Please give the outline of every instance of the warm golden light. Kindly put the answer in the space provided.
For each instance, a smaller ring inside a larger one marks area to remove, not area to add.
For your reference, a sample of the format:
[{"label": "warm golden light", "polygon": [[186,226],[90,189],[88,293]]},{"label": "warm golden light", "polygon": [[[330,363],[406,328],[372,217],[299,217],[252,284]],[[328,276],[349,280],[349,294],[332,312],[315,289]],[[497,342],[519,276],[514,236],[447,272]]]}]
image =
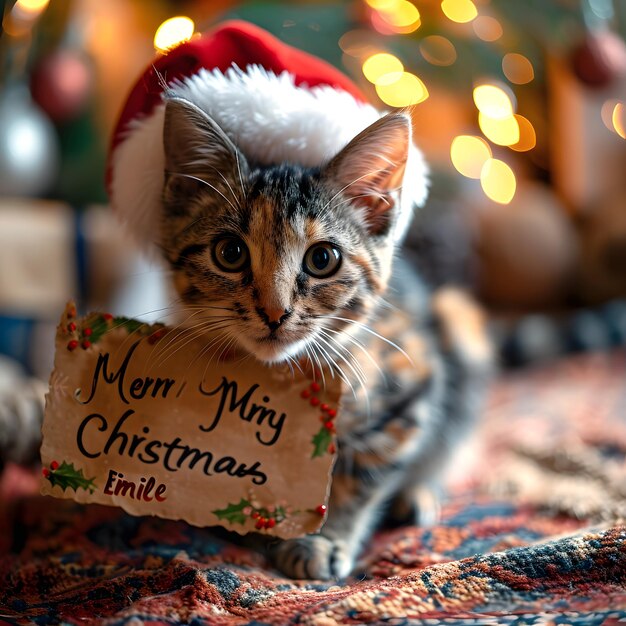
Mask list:
[{"label": "warm golden light", "polygon": [[477,86],[473,92],[473,96],[476,106],[482,113],[491,118],[500,119],[512,116],[514,111],[510,96],[501,88],[494,85],[485,84]]},{"label": "warm golden light", "polygon": [[476,6],[471,0],[443,0],[441,3],[441,8],[444,14],[452,21],[460,23],[464,23],[472,21],[477,17],[478,13]]},{"label": "warm golden light", "polygon": [[612,124],[615,131],[618,135],[624,139],[626,139],[626,115],[625,117],[626,110],[624,104],[619,101],[615,106],[612,113]]},{"label": "warm golden light", "polygon": [[478,118],[480,129],[487,138],[497,145],[508,146],[518,143],[520,138],[520,133],[517,119],[513,115],[503,118],[492,118],[480,112]]},{"label": "warm golden light", "polygon": [[18,18],[34,17],[40,14],[49,5],[49,0],[17,0],[12,10],[16,14]]},{"label": "warm golden light", "polygon": [[398,58],[391,54],[387,53],[378,53],[371,56],[363,63],[362,70],[367,80],[375,84],[383,77],[393,73],[395,79],[399,78],[404,69],[402,62]]},{"label": "warm golden light", "polygon": [[495,202],[502,204],[509,204],[515,195],[516,187],[516,180],[514,172],[507,164],[500,160],[492,158],[486,161],[482,169],[480,178],[482,189],[489,198]]},{"label": "warm golden light", "polygon": [[421,25],[420,14],[416,6],[407,0],[398,0],[390,9],[379,9],[380,15],[385,22],[391,26],[394,31],[402,34],[406,34],[415,31]]},{"label": "warm golden light", "polygon": [[479,16],[472,22],[472,26],[476,35],[482,40],[488,42],[492,42],[498,40],[503,34],[503,30],[501,24],[497,19],[490,16]]},{"label": "warm golden light", "polygon": [[457,54],[456,49],[450,40],[442,36],[433,35],[424,38],[420,44],[420,50],[424,59],[432,65],[441,66],[448,66],[453,64],[457,58]]},{"label": "warm golden light", "polygon": [[392,11],[395,6],[399,4],[400,0],[365,0],[368,5],[372,8],[378,11]]},{"label": "warm golden light", "polygon": [[451,160],[454,166],[463,176],[476,179],[480,179],[482,169],[486,161],[490,159],[492,155],[491,150],[487,142],[480,137],[476,136],[462,135],[455,138],[452,142],[450,152]]},{"label": "warm golden light", "polygon": [[509,81],[515,84],[526,84],[530,82],[534,79],[534,69],[532,64],[529,59],[522,55],[517,53],[509,53],[504,56],[502,63],[503,72]]},{"label": "warm golden light", "polygon": [[536,132],[531,122],[526,118],[518,114],[515,114],[515,118],[517,122],[519,130],[519,141],[513,145],[509,146],[512,150],[520,152],[528,151],[532,149],[536,146]]},{"label": "warm golden light", "polygon": [[403,107],[413,105],[422,102],[428,98],[429,94],[427,89],[423,82],[416,76],[408,72],[403,72],[399,74],[388,74],[384,80],[379,79],[376,84],[376,91],[380,99],[386,104],[393,107]]},{"label": "warm golden light", "polygon": [[192,37],[195,27],[194,23],[190,18],[183,16],[177,16],[164,21],[157,30],[154,37],[154,46],[157,52],[165,53],[180,44],[188,40]]}]

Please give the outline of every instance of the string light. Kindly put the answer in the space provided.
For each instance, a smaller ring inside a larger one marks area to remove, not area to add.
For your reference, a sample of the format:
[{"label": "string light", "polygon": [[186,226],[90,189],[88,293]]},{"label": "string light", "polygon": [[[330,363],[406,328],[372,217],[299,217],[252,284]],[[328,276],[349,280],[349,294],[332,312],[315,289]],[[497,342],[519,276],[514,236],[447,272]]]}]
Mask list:
[{"label": "string light", "polygon": [[518,114],[515,114],[515,118],[517,122],[519,130],[519,141],[515,144],[509,146],[513,151],[524,152],[533,149],[536,145],[536,132],[531,122],[526,118]]},{"label": "string light", "polygon": [[404,67],[401,61],[393,55],[388,53],[377,53],[366,59],[362,66],[363,73],[370,82],[376,84],[382,78],[390,74],[395,74],[394,78],[399,78],[399,75],[404,71]]},{"label": "string light", "polygon": [[403,107],[418,104],[426,100],[429,96],[428,90],[424,84],[418,77],[411,73],[407,72],[400,72],[402,73],[387,74],[384,79],[379,79],[375,86],[376,91],[380,99],[386,104],[393,107]]},{"label": "string light", "polygon": [[467,23],[477,18],[478,12],[476,7],[472,0],[443,0],[441,3],[441,8],[444,14],[452,21],[459,23]]},{"label": "string light", "polygon": [[623,103],[619,102],[614,106],[611,118],[614,130],[621,138],[626,139],[626,129],[625,108]]},{"label": "string light", "polygon": [[466,177],[470,178],[479,179],[484,165],[492,156],[491,148],[485,140],[478,136],[462,135],[455,137],[451,145],[450,154],[452,163],[459,173]]},{"label": "string light", "polygon": [[154,46],[156,51],[163,53],[167,52],[178,45],[190,39],[193,35],[195,26],[193,21],[189,18],[184,16],[176,16],[164,21],[158,28],[154,37]]},{"label": "string light", "polygon": [[472,22],[472,26],[475,33],[481,40],[488,42],[493,42],[499,39],[503,34],[503,30],[499,21],[493,17],[480,15]]},{"label": "string light", "polygon": [[480,128],[484,135],[494,143],[498,145],[506,146],[510,146],[518,143],[520,139],[520,132],[518,122],[514,115],[501,118],[497,118],[489,117],[480,111],[478,119]]},{"label": "string light", "polygon": [[534,69],[532,64],[528,58],[518,53],[508,53],[503,57],[502,64],[503,72],[510,82],[521,85],[531,82],[534,78]]},{"label": "string light", "polygon": [[416,6],[407,0],[399,0],[389,9],[380,9],[380,16],[391,26],[394,31],[400,34],[407,34],[416,30],[421,24],[421,16]]},{"label": "string light", "polygon": [[514,173],[510,167],[504,162],[497,159],[491,158],[484,163],[480,176],[481,186],[485,194],[493,201],[500,204],[509,204],[515,195],[516,187],[516,178]]},{"label": "string light", "polygon": [[473,92],[473,96],[476,106],[482,113],[488,117],[496,119],[500,119],[509,117],[513,115],[513,104],[510,96],[503,88],[490,84],[483,84],[474,88]]},{"label": "string light", "polygon": [[448,66],[453,64],[457,58],[456,48],[450,40],[442,36],[436,35],[425,37],[420,44],[420,51],[425,60],[431,64],[437,66]]}]

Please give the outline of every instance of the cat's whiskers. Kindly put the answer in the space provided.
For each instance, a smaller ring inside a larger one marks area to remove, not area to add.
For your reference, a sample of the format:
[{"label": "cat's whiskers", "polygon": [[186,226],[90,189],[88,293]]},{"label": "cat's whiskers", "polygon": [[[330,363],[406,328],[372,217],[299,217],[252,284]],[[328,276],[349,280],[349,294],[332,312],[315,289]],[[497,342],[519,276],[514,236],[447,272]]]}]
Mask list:
[{"label": "cat's whiskers", "polygon": [[363,343],[359,341],[351,335],[337,330],[329,327],[321,326],[326,332],[330,332],[334,335],[338,335],[343,337],[362,351],[378,372],[382,379],[386,385],[387,380],[387,376],[382,370],[376,361],[369,352]]},{"label": "cat's whiskers", "polygon": [[174,337],[173,341],[157,355],[162,357],[158,364],[159,366],[185,346],[204,335],[213,332],[220,331],[230,326],[233,318],[217,318],[214,320],[206,320],[192,327],[184,329]]},{"label": "cat's whiskers", "polygon": [[194,176],[189,174],[178,172],[167,172],[171,175],[176,176],[180,176],[186,178],[191,179],[206,185],[220,195],[229,205],[233,210],[233,211],[237,212],[237,207],[218,189],[213,185],[207,181],[199,177]]},{"label": "cat's whiskers", "polygon": [[[338,358],[342,358],[340,354],[330,346],[326,340],[318,335],[313,341],[318,348],[325,357],[330,366],[332,364],[342,380],[347,384],[354,398],[357,399],[358,395],[350,378],[344,371],[342,367],[332,355],[328,352],[327,348],[336,354]],[[350,365],[344,358],[342,360],[350,367]],[[357,379],[358,381],[358,376],[355,375]]]},{"label": "cat's whiskers", "polygon": [[331,350],[343,361],[353,374],[364,394],[367,416],[371,416],[371,409],[367,384],[367,378],[360,365],[352,353],[346,348],[335,340],[331,335],[325,334],[321,331],[322,336],[318,337],[320,341]]},{"label": "cat's whiskers", "polygon": [[398,345],[382,335],[378,333],[362,322],[359,321],[337,316],[325,315],[323,319],[330,319],[352,324],[383,341],[401,353],[409,362],[415,368],[415,364],[411,357]]}]

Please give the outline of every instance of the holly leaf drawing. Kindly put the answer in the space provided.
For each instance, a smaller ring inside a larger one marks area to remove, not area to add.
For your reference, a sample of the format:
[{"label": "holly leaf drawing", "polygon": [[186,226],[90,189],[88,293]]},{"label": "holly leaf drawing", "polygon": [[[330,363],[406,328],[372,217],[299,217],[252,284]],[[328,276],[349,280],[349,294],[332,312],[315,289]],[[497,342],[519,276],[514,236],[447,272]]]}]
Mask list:
[{"label": "holly leaf drawing", "polygon": [[322,457],[328,450],[328,448],[332,441],[332,433],[329,429],[324,426],[322,426],[318,432],[313,436],[312,441],[314,448],[311,458]]},{"label": "holly leaf drawing", "polygon": [[249,501],[242,498],[238,504],[231,503],[225,508],[212,511],[220,520],[225,520],[232,524],[236,523],[240,524],[244,524],[249,517],[243,513],[243,509],[251,506]]},{"label": "holly leaf drawing", "polygon": [[52,486],[58,485],[65,491],[68,487],[76,491],[81,488],[93,493],[96,487],[94,481],[96,477],[88,478],[85,477],[82,469],[76,469],[73,463],[68,464],[65,460],[56,470],[52,471],[46,476]]},{"label": "holly leaf drawing", "polygon": [[137,320],[124,317],[115,317],[113,321],[114,327],[123,326],[127,330],[129,335],[131,335],[139,330],[146,325],[142,322]]}]

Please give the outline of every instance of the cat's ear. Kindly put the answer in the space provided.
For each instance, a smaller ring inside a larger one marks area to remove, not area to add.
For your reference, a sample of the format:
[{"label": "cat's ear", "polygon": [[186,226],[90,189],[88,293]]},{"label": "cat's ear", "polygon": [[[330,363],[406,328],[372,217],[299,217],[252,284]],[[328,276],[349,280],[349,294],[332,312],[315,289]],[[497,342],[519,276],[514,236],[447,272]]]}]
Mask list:
[{"label": "cat's ear", "polygon": [[189,190],[204,185],[222,188],[225,180],[236,182],[236,188],[240,187],[239,181],[248,170],[246,159],[227,135],[211,117],[193,103],[181,98],[170,97],[166,101],[163,135],[166,187]]},{"label": "cat's ear", "polygon": [[406,113],[391,113],[378,120],[359,134],[331,160],[324,170],[324,174],[341,192],[344,197],[351,198],[355,205],[363,208],[368,227],[372,234],[384,234],[388,231],[395,216],[394,203],[398,201],[398,194],[403,180],[411,143],[411,121]]}]

